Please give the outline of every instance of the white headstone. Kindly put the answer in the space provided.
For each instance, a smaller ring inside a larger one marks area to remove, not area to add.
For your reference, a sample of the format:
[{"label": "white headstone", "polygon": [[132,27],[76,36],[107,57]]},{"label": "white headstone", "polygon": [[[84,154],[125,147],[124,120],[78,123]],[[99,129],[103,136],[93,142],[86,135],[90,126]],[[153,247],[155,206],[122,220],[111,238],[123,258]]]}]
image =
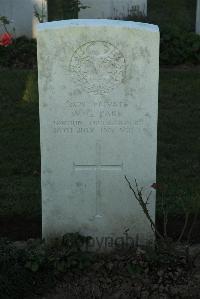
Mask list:
[{"label": "white headstone", "polygon": [[81,0],[82,5],[88,7],[85,9],[81,9],[79,13],[79,18],[82,19],[95,19],[102,18],[100,19],[111,18],[121,18],[126,17],[129,13],[131,9],[133,9],[145,15],[147,14],[147,0]]},{"label": "white headstone", "polygon": [[197,0],[197,4],[196,17],[196,33],[199,34],[200,34],[200,0]]},{"label": "white headstone", "polygon": [[90,235],[96,243],[102,241],[102,247],[106,247],[106,237],[116,240],[127,232],[132,239],[138,236],[140,243],[153,238],[152,231],[144,213],[132,193],[125,179],[125,174],[133,184],[135,177],[139,186],[144,188],[145,193],[152,191],[148,207],[153,220],[155,216],[155,192],[150,187],[156,180],[157,121],[159,53],[159,34],[157,26],[139,23],[107,20],[69,20],[42,24],[38,25],[38,52],[41,142],[42,172],[42,215],[43,237],[48,238],[70,232],[78,232],[83,235]]}]

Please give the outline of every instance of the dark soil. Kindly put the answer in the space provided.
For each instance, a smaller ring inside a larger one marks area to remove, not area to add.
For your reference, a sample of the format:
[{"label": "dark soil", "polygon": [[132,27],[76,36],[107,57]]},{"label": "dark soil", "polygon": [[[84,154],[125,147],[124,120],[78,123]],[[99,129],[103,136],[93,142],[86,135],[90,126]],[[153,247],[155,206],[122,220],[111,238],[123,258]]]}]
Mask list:
[{"label": "dark soil", "polygon": [[[189,265],[181,254],[181,251],[170,258],[170,256],[160,255],[158,251],[156,256],[152,256],[144,250],[136,250],[136,255],[130,252],[118,254],[113,252],[111,255],[100,255],[92,266],[86,271],[80,271],[75,273],[71,272],[64,276],[62,282],[58,283],[56,287],[47,294],[38,298],[45,299],[62,299],[66,298],[71,299],[80,298],[123,299],[132,298],[139,299],[182,298],[200,298],[199,285],[200,287],[200,261],[196,262],[192,267],[188,267]],[[148,262],[147,254],[151,258]]]},{"label": "dark soil", "polygon": [[3,218],[1,215],[0,220],[0,239],[1,237],[6,238],[8,238],[13,241],[18,241],[27,240],[31,238],[41,238],[42,232],[41,234],[41,229],[42,223],[41,225],[41,220],[38,216],[38,218],[29,219],[21,216],[9,217],[4,216]]}]

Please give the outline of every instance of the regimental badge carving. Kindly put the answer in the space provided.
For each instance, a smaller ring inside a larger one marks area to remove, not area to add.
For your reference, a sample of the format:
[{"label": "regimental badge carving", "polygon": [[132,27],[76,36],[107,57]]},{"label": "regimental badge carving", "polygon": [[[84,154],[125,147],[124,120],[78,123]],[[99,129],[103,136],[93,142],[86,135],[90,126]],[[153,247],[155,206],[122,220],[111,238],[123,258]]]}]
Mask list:
[{"label": "regimental badge carving", "polygon": [[122,83],[125,78],[126,74],[126,66],[125,59],[122,53],[115,47],[111,43],[103,41],[91,41],[80,46],[74,53],[71,59],[70,64],[70,70],[74,80],[82,86],[86,90],[91,93],[98,94],[104,94],[109,92]]}]

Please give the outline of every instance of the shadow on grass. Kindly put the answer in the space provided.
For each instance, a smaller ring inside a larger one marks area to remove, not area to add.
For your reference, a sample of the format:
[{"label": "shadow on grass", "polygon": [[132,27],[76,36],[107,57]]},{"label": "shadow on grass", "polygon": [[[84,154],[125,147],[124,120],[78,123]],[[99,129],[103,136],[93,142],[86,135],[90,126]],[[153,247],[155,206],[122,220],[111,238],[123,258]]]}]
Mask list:
[{"label": "shadow on grass", "polygon": [[24,231],[29,230],[30,226],[26,221],[27,217],[31,222],[31,219],[40,219],[41,211],[40,168],[40,154],[39,131],[38,97],[37,82],[37,73],[32,71],[8,71],[0,72],[0,133],[1,137],[0,150],[1,157],[0,162],[0,218],[1,232],[5,231],[7,225],[9,233],[14,234],[17,229],[17,222],[21,228],[23,221],[19,221],[19,218],[24,219]]}]

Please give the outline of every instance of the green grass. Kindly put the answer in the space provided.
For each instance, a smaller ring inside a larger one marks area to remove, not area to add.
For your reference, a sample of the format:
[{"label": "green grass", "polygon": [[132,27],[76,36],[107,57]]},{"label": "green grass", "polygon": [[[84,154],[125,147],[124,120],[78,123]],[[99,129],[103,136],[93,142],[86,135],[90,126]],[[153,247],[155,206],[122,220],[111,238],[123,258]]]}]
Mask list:
[{"label": "green grass", "polygon": [[[41,211],[41,203],[40,176],[39,177],[40,167],[39,126],[38,107],[37,74],[32,71],[1,71],[0,76],[0,179],[0,215],[25,215],[29,217],[40,215]],[[165,187],[164,195],[172,204],[174,212],[181,209],[179,198],[186,199],[192,202],[193,199],[199,199],[200,195],[200,161],[199,157],[200,149],[200,123],[199,119],[200,111],[200,103],[199,99],[200,91],[200,71],[196,69],[184,71],[175,70],[161,70],[160,79],[159,112],[158,133],[158,183]],[[160,202],[160,193],[158,193],[158,202]]]},{"label": "green grass", "polygon": [[159,113],[158,132],[158,182],[165,187],[164,196],[170,200],[172,207],[176,208],[180,208],[179,199],[191,203],[196,200],[200,200],[200,179],[199,175],[200,167],[200,161],[199,157],[200,149],[200,124],[199,120],[200,110],[200,72],[197,70],[177,71],[167,70],[161,72],[160,79]]},{"label": "green grass", "polygon": [[[40,214],[40,178],[37,174],[40,168],[39,128],[38,108],[37,93],[36,74],[30,71],[4,71],[0,73],[0,157],[0,215],[14,215],[12,214],[34,216]],[[31,92],[34,95],[30,96]]]},{"label": "green grass", "polygon": [[179,27],[183,30],[190,31],[194,31],[195,29],[196,11],[196,0],[149,0],[148,3],[148,16],[152,22],[159,25],[162,29],[162,27],[171,26],[177,26]]}]

